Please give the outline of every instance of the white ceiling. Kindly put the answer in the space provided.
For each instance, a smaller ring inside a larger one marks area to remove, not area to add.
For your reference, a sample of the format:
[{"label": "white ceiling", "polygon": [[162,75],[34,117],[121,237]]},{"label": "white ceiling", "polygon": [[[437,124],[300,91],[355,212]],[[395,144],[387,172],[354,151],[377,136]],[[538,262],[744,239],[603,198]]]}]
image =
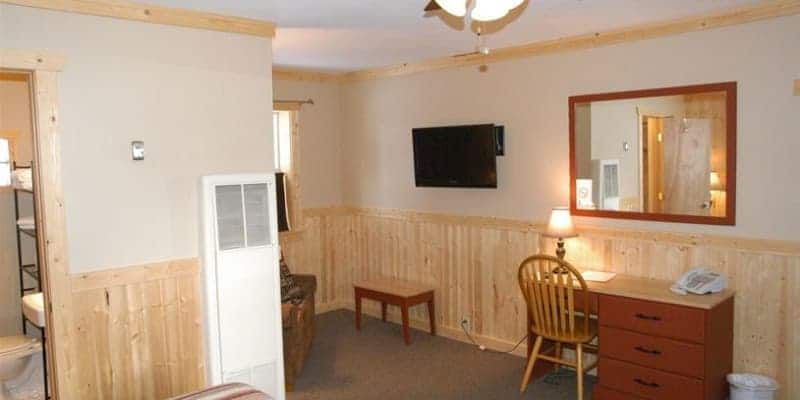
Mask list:
[{"label": "white ceiling", "polygon": [[[273,21],[279,26],[274,43],[275,65],[318,70],[349,70],[389,65],[474,51],[476,37],[467,30],[457,27],[453,19],[441,17],[438,13],[425,15],[423,9],[429,0],[148,0],[149,3]],[[502,47],[549,39],[634,25],[729,9],[761,2],[758,0],[530,0],[502,22],[502,29],[486,35],[486,44],[491,47]]]}]

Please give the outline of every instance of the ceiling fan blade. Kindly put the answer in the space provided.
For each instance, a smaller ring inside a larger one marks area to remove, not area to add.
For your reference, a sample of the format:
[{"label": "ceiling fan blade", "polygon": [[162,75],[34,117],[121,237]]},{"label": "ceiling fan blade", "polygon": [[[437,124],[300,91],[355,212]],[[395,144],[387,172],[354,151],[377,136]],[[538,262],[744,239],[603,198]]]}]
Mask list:
[{"label": "ceiling fan blade", "polygon": [[424,10],[426,12],[441,10],[441,8],[438,3],[434,0],[431,0],[427,5]]}]

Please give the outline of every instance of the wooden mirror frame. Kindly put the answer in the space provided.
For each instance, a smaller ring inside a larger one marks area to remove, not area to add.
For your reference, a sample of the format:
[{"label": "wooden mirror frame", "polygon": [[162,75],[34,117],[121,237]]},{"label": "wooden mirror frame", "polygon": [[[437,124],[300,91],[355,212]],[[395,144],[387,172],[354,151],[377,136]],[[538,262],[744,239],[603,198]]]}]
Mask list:
[{"label": "wooden mirror frame", "polygon": [[[737,82],[718,83],[616,92],[575,96],[569,97],[569,130],[570,186],[570,210],[573,216],[597,217],[683,223],[718,225],[735,225],[736,215],[735,209],[736,199],[736,165],[737,157],[736,153],[737,125]],[[720,217],[657,213],[622,211],[578,209],[576,197],[576,172],[575,105],[581,103],[590,103],[596,101],[602,101],[667,96],[703,93],[708,92],[726,92],[726,211],[725,216]]]}]

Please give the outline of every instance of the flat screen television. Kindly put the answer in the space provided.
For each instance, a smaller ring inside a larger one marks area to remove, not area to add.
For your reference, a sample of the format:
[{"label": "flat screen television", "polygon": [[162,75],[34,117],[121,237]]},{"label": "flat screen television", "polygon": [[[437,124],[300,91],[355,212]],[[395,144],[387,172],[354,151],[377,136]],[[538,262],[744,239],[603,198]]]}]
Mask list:
[{"label": "flat screen television", "polygon": [[497,188],[495,128],[492,124],[423,128],[412,129],[414,153],[415,180],[417,187],[448,187]]}]

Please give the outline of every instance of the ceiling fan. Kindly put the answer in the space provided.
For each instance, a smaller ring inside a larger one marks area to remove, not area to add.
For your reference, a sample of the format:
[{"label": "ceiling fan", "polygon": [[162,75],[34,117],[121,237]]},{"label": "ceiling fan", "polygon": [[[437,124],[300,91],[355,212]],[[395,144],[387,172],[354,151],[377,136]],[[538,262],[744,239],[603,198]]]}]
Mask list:
[{"label": "ceiling fan", "polygon": [[466,17],[468,21],[471,20],[481,22],[493,21],[504,17],[512,10],[520,6],[526,0],[431,0],[424,9],[425,12],[443,10],[448,13],[457,17]]},{"label": "ceiling fan", "polygon": [[[465,25],[470,25],[473,21],[477,23],[493,21],[503,18],[512,10],[523,4],[526,0],[431,0],[424,9],[425,12],[443,11],[460,18],[464,18]],[[476,30],[477,40],[476,50],[472,52],[454,55],[453,57],[464,57],[474,55],[488,55],[491,51],[485,44],[482,34],[482,28],[479,23]]]}]

